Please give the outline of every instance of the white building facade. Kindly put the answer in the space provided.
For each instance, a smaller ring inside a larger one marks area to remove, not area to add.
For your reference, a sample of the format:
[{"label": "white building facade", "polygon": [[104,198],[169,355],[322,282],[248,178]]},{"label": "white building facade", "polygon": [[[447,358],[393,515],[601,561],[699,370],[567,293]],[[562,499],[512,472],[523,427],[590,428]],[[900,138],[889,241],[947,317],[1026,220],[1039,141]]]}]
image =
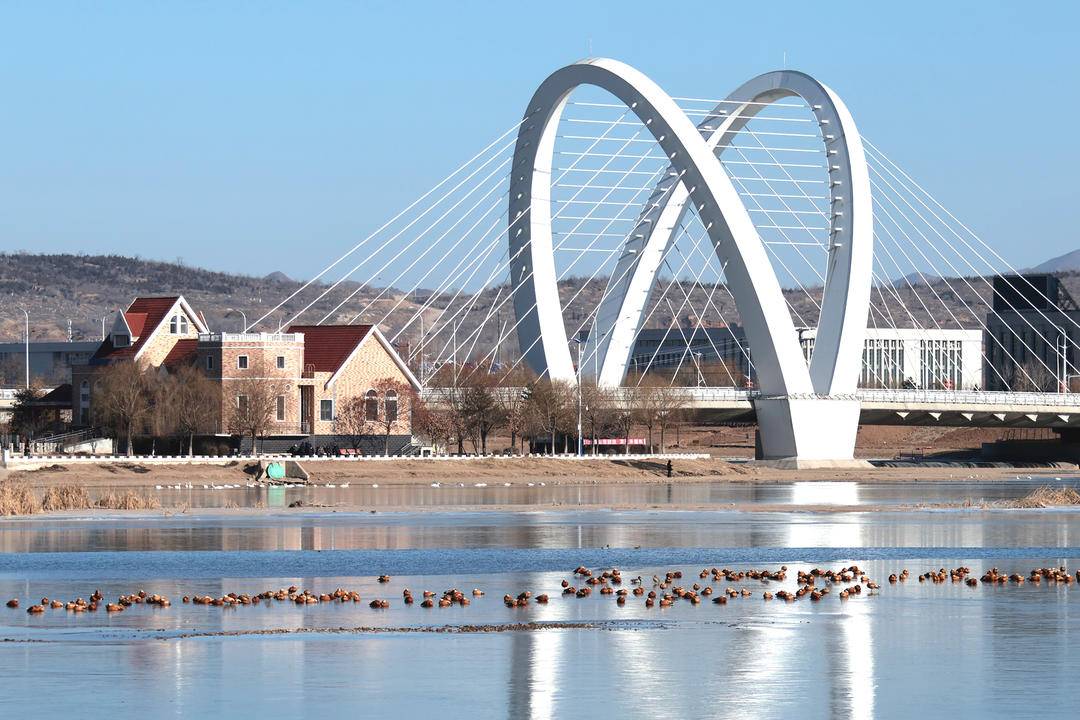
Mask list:
[{"label": "white building facade", "polygon": [[[916,387],[920,389],[944,389],[973,390],[979,388],[982,376],[982,330],[887,328],[867,328],[865,339],[859,388],[889,388]],[[805,357],[811,358],[817,333],[815,328],[800,330],[800,341]]]}]

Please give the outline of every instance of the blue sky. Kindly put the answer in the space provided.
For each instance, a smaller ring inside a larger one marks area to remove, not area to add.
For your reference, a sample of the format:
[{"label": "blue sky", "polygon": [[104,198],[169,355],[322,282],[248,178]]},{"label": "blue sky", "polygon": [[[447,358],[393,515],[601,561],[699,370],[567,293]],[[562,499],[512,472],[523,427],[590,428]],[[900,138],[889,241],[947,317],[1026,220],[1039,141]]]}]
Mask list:
[{"label": "blue sky", "polygon": [[259,275],[275,270],[308,277],[515,122],[535,87],[553,69],[591,54],[617,58],[638,66],[672,94],[720,97],[752,75],[786,65],[813,73],[841,93],[865,133],[1014,264],[1027,265],[1079,247],[1080,202],[1072,170],[1080,159],[1080,143],[1071,128],[1078,114],[1078,4],[952,3],[701,3],[503,3],[176,2],[84,3],[0,1],[0,245],[5,250],[127,253]]}]

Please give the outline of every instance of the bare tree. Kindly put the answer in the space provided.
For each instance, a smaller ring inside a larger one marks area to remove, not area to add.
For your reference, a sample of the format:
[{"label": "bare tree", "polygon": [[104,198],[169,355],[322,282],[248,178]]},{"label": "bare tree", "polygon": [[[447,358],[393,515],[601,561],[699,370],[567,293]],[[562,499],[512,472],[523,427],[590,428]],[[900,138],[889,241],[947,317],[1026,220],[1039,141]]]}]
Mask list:
[{"label": "bare tree", "polygon": [[278,396],[287,394],[290,385],[283,379],[271,376],[268,365],[263,361],[256,361],[249,366],[249,373],[244,377],[228,384],[229,393],[235,396],[229,415],[227,427],[231,433],[252,438],[252,453],[258,455],[257,438],[266,435],[276,414]]},{"label": "bare tree", "polygon": [[342,403],[337,409],[334,423],[335,433],[348,438],[352,449],[359,449],[364,436],[373,434],[374,429],[367,419],[366,400],[363,396],[355,396]]},{"label": "bare tree", "polygon": [[463,379],[461,391],[461,411],[465,427],[473,443],[474,450],[486,455],[488,436],[494,429],[503,425],[506,419],[503,407],[499,401],[498,377],[493,374],[488,367],[477,367]]},{"label": "bare tree", "polygon": [[163,415],[170,429],[186,441],[188,455],[193,455],[193,440],[195,435],[213,432],[217,425],[217,418],[221,411],[221,399],[219,386],[211,380],[194,364],[181,366],[171,373],[162,384],[162,397],[164,401]]},{"label": "bare tree", "polygon": [[523,437],[529,425],[529,419],[527,397],[524,391],[535,381],[535,375],[528,370],[520,367],[512,370],[501,378],[498,399],[504,424],[510,435],[510,445],[512,449],[516,448],[518,437]]},{"label": "bare tree", "polygon": [[389,456],[389,439],[394,430],[410,424],[411,413],[419,398],[412,385],[395,378],[383,378],[374,382],[372,388],[381,402],[382,407],[380,413],[377,405],[374,419],[368,412],[367,418],[369,422],[380,431],[383,437],[383,444],[384,456]]},{"label": "bare tree", "polygon": [[134,433],[144,428],[151,416],[152,404],[151,381],[147,374],[135,362],[116,362],[100,370],[94,383],[94,397],[92,405],[96,424],[110,430],[115,439],[126,438],[126,455],[133,455],[132,441]]},{"label": "bare tree", "polygon": [[624,454],[629,454],[630,442],[630,437],[637,414],[633,402],[624,398],[614,403],[611,414],[612,427],[624,443]]},{"label": "bare tree", "polygon": [[582,394],[582,410],[583,432],[587,432],[591,440],[592,454],[597,454],[597,438],[605,433],[613,426],[615,407],[615,394],[611,389],[599,386],[593,382],[583,382],[581,390]]},{"label": "bare tree", "polygon": [[666,438],[668,430],[681,422],[689,401],[686,391],[682,388],[667,386],[655,387],[657,413],[655,425],[659,432],[660,448],[661,453],[666,452]]},{"label": "bare tree", "polygon": [[543,379],[532,386],[528,400],[531,423],[535,428],[549,437],[551,452],[556,453],[556,435],[568,427],[573,394],[568,383],[556,380]]},{"label": "bare tree", "polygon": [[455,423],[451,410],[432,406],[421,401],[413,407],[412,418],[412,423],[414,431],[426,436],[437,451],[440,445],[445,449],[454,431]]}]

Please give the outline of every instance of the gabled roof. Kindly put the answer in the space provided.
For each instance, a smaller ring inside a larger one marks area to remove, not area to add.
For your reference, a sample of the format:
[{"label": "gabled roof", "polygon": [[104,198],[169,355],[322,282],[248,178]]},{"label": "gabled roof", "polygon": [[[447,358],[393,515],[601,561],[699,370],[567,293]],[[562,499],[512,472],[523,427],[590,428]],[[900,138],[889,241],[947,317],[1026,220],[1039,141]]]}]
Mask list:
[{"label": "gabled roof", "polygon": [[372,325],[291,325],[286,332],[302,333],[304,337],[304,364],[306,370],[335,373],[341,368],[371,330]]},{"label": "gabled roof", "polygon": [[372,325],[292,325],[286,331],[292,333],[302,333],[304,337],[304,362],[306,370],[331,373],[327,386],[333,384],[342,369],[368,338],[374,337],[383,347],[414,388],[419,389],[420,384],[408,367],[378,328]]},{"label": "gabled roof", "polygon": [[198,343],[198,339],[185,339],[178,340],[163,361],[162,365],[168,369],[171,370],[186,364],[190,365],[195,362]]},{"label": "gabled roof", "polygon": [[110,338],[106,338],[91,359],[91,364],[136,358],[145,344],[168,318],[173,308],[179,304],[200,332],[208,332],[205,324],[181,296],[166,296],[162,297],[137,297],[122,315],[124,321],[130,329],[132,342],[130,346],[114,349]]},{"label": "gabled roof", "polygon": [[57,386],[42,396],[27,403],[30,407],[55,407],[70,408],[72,403],[72,387],[70,383]]}]

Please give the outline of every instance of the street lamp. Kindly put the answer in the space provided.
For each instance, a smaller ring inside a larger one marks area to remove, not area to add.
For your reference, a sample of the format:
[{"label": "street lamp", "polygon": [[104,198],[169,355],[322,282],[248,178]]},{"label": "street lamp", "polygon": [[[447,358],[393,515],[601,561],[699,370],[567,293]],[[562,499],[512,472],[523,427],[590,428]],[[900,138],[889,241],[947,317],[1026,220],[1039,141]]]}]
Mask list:
[{"label": "street lamp", "polygon": [[228,308],[224,316],[227,318],[230,314],[234,313],[238,313],[242,316],[243,326],[241,332],[246,332],[248,328],[246,313],[242,310],[234,308]]},{"label": "street lamp", "polygon": [[25,320],[25,385],[26,389],[30,389],[30,373],[29,350],[29,318],[28,311],[24,308],[19,308],[24,312]]},{"label": "street lamp", "polygon": [[101,320],[101,340],[104,341],[106,337],[106,321],[111,313],[103,316]]},{"label": "street lamp", "polygon": [[582,419],[582,402],[581,379],[581,348],[584,341],[580,337],[576,337],[572,340],[576,343],[577,351],[576,380],[577,392],[577,456],[582,458],[583,454]]}]

